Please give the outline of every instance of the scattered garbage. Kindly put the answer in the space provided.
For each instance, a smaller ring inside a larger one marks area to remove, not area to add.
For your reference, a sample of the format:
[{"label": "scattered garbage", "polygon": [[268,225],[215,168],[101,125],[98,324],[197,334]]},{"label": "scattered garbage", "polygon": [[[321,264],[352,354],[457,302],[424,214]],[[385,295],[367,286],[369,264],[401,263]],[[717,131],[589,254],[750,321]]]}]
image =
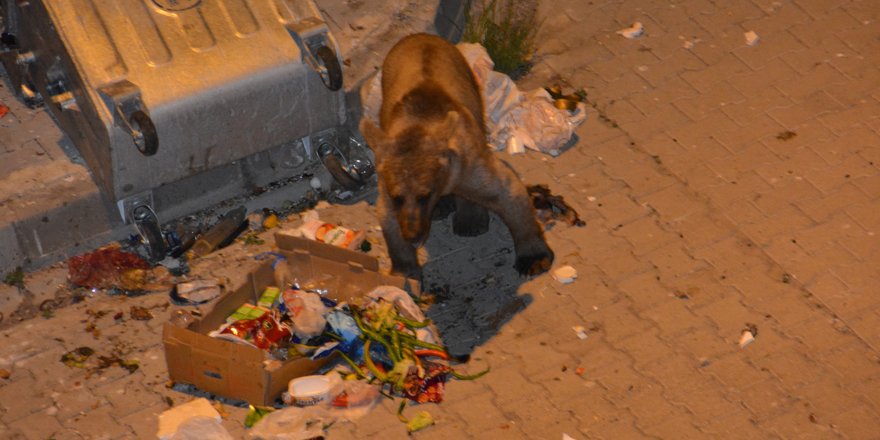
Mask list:
[{"label": "scattered garbage", "polygon": [[634,22],[631,26],[617,31],[616,33],[628,39],[635,39],[641,37],[645,32],[643,24],[640,22]]},{"label": "scattered garbage", "polygon": [[[560,109],[546,89],[539,89],[528,92],[521,92],[509,76],[493,70],[494,64],[483,45],[473,43],[459,43],[456,47],[460,50],[470,66],[480,87],[487,117],[486,123],[489,134],[489,146],[496,150],[504,149],[511,154],[523,153],[527,148],[555,156],[560,154],[565,146],[569,144],[577,127],[587,119],[586,105],[581,102],[572,102],[570,106]],[[366,85],[363,100],[364,116],[377,121],[381,100],[381,71]]]},{"label": "scattered garbage", "polygon": [[86,346],[81,346],[62,355],[60,361],[70,368],[78,368],[88,370],[90,374],[95,373],[113,366],[118,366],[132,373],[138,370],[140,365],[138,361],[131,359],[122,359],[119,355],[113,354],[108,356],[100,355],[95,356],[95,350]]},{"label": "scattered garbage", "polygon": [[309,407],[305,408],[295,407],[287,407],[262,414],[247,433],[248,439],[259,440],[300,440],[320,438],[324,438],[326,428],[334,422],[334,417],[326,412],[328,411],[321,407]]},{"label": "scattered garbage", "polygon": [[0,369],[0,379],[1,379],[5,380],[10,378],[11,376],[11,372],[8,370],[4,369]]},{"label": "scattered garbage", "polygon": [[193,313],[188,310],[179,309],[174,311],[169,319],[169,323],[174,326],[181,328],[188,328],[190,324],[196,320],[196,318]]},{"label": "scattered garbage", "polygon": [[[265,351],[275,358],[285,359],[300,356],[323,357],[337,351],[345,363],[326,375],[307,375],[290,380],[286,395],[281,398],[285,403],[302,407],[321,405],[325,408],[360,410],[360,416],[370,410],[380,395],[403,397],[403,404],[409,401],[420,403],[442,402],[446,380],[450,377],[466,380],[480,377],[489,370],[468,376],[457,372],[448,363],[450,357],[445,348],[436,342],[439,338],[430,323],[404,290],[391,286],[379,286],[365,296],[366,304],[360,306],[334,302],[313,292],[292,288],[278,295],[279,288],[266,287],[260,298],[266,301],[261,305],[245,304],[235,311],[221,328],[209,335],[251,345]],[[429,414],[420,413],[409,420],[399,414],[410,432],[424,428],[434,423]],[[273,415],[274,424],[299,423],[311,413],[293,412],[285,416]],[[319,412],[314,414],[323,420],[355,417],[352,413]],[[258,432],[260,437],[268,435],[276,427],[267,427]],[[264,416],[255,407],[250,416],[250,420]],[[305,319],[306,324],[296,324]]]},{"label": "scattered garbage", "polygon": [[564,94],[560,86],[553,86],[551,87],[545,87],[544,89],[550,96],[555,107],[561,110],[576,111],[578,104],[586,101],[586,91],[582,90],[579,90],[573,93],[568,94]]},{"label": "scattered garbage", "polygon": [[5,274],[4,279],[4,283],[10,286],[15,286],[19,288],[24,288],[24,272],[20,266]]},{"label": "scattered garbage", "polygon": [[292,399],[292,403],[298,406],[311,406],[327,400],[329,397],[331,389],[331,381],[328,376],[320,375],[311,375],[297,378],[290,381],[289,384],[288,392]]},{"label": "scattered garbage", "polygon": [[249,405],[249,409],[244,421],[244,426],[248,428],[252,427],[264,417],[269,414],[276,410],[276,408],[267,406],[261,406]]},{"label": "scattered garbage", "polygon": [[168,440],[235,440],[224,427],[212,417],[202,416],[195,416],[188,419],[179,425],[176,431]]},{"label": "scattered garbage", "polygon": [[72,257],[68,259],[68,279],[74,285],[88,288],[107,289],[119,289],[126,292],[139,292],[145,289],[148,281],[147,272],[150,267],[149,263],[139,255],[121,250],[118,245],[110,245],[82,255]]},{"label": "scattered garbage", "polygon": [[2,118],[6,116],[9,112],[10,111],[9,107],[3,104],[0,104],[0,118]]},{"label": "scattered garbage", "polygon": [[797,136],[797,133],[793,131],[787,130],[784,131],[777,134],[776,139],[782,141],[787,141]]},{"label": "scattered garbage", "polygon": [[278,215],[273,211],[266,209],[264,209],[262,225],[263,229],[271,229],[279,226],[280,221]]},{"label": "scattered garbage", "polygon": [[332,223],[328,223],[320,220],[316,215],[306,219],[300,227],[289,232],[295,236],[300,236],[312,240],[352,250],[360,249],[365,240],[366,234],[362,231],[352,230]]},{"label": "scattered garbage", "polygon": [[410,433],[418,431],[428,427],[435,423],[433,418],[429,412],[425,411],[420,411],[407,421],[402,415],[401,416],[402,412],[399,412],[399,415],[406,424],[407,431]]},{"label": "scattered garbage", "polygon": [[739,342],[739,347],[743,348],[752,343],[757,335],[758,331],[756,325],[748,323],[746,323],[746,328],[742,331],[741,336]]},{"label": "scattered garbage", "polygon": [[195,242],[192,246],[186,253],[189,260],[207,255],[216,249],[221,248],[230,243],[242,232],[249,226],[246,220],[247,211],[244,205],[239,207],[224,214],[213,227],[208,230],[200,237]]},{"label": "scattered garbage", "polygon": [[[216,425],[220,425],[221,421],[220,415],[212,405],[210,401],[204,398],[197,398],[189,402],[174,407],[165,411],[159,415],[157,436],[161,440],[169,440],[176,437],[176,435],[183,425],[195,419],[206,419],[211,421]],[[215,438],[213,437],[195,437],[198,438]],[[200,421],[199,426],[204,426]]]},{"label": "scattered garbage", "polygon": [[150,320],[154,317],[148,308],[140,306],[132,305],[130,309],[130,316],[132,320],[146,321]]},{"label": "scattered garbage", "polygon": [[750,30],[744,33],[744,36],[746,44],[750,46],[753,46],[758,43],[759,39],[759,36],[755,32]]},{"label": "scattered garbage", "polygon": [[[277,251],[261,253],[254,257],[265,262],[253,271],[244,284],[221,295],[210,312],[199,318],[184,310],[175,312],[162,333],[171,380],[209,389],[216,395],[244,400],[253,405],[245,422],[252,427],[249,438],[311,438],[336,421],[358,419],[371,411],[383,397],[402,400],[399,416],[414,431],[432,425],[430,414],[403,415],[406,405],[442,402],[447,381],[478,379],[490,369],[465,375],[441,342],[437,331],[411,296],[418,293],[418,285],[400,276],[379,274],[376,258],[302,237],[289,229],[275,233]],[[252,383],[230,383],[222,378],[254,376]],[[233,365],[215,363],[216,356],[241,359]],[[340,272],[356,263],[362,270]],[[191,368],[193,362],[206,365],[196,371]],[[208,354],[203,356],[193,349],[197,346]],[[279,392],[279,380],[284,380],[283,392]],[[201,333],[201,329],[214,327],[214,331]],[[215,339],[234,341],[232,345]]]},{"label": "scattered garbage", "polygon": [[61,362],[72,368],[85,368],[85,363],[90,356],[94,354],[94,350],[92,348],[83,346],[65,353],[61,358]]},{"label": "scattered garbage", "polygon": [[580,219],[578,213],[564,200],[563,196],[557,196],[552,194],[546,185],[528,185],[527,190],[537,214],[538,220],[548,226],[555,220],[560,220],[570,225],[575,226],[582,227],[586,225],[584,221]]},{"label": "scattered garbage", "polygon": [[203,279],[201,280],[194,280],[178,283],[172,289],[169,295],[172,302],[177,305],[197,305],[206,303],[220,296],[224,289],[224,283],[217,279]]},{"label": "scattered garbage", "polygon": [[584,340],[588,338],[588,334],[586,328],[582,326],[578,325],[579,326],[573,326],[572,328],[575,332],[578,338],[582,340]]},{"label": "scattered garbage", "polygon": [[563,284],[568,284],[573,282],[577,277],[577,273],[576,269],[571,266],[567,265],[556,269],[552,272],[552,277],[557,281]]}]

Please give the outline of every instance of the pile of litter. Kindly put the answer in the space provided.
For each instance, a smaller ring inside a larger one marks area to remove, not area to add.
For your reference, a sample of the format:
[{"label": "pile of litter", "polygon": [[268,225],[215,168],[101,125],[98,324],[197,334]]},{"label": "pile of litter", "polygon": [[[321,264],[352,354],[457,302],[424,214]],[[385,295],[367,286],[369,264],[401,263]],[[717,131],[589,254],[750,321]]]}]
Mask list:
[{"label": "pile of litter", "polygon": [[[221,327],[208,335],[263,349],[267,354],[267,359],[282,361],[306,356],[314,360],[337,354],[341,360],[325,375],[300,377],[291,381],[288,390],[282,397],[284,404],[299,407],[315,407],[306,412],[294,410],[287,416],[274,415],[271,420],[285,417],[320,414],[325,423],[329,420],[355,420],[370,410],[381,396],[402,399],[398,415],[411,432],[429,425],[430,415],[425,413],[407,420],[402,413],[406,403],[440,403],[443,398],[445,382],[449,379],[476,379],[489,370],[473,375],[459,374],[449,363],[450,357],[429,321],[407,292],[392,286],[380,286],[367,294],[363,304],[334,303],[324,292],[303,288],[294,284],[283,291],[277,287],[267,287],[256,304],[243,304]],[[251,407],[248,424],[253,424],[274,410],[263,407]],[[266,429],[261,422],[253,431],[263,437]]]},{"label": "pile of litter", "polygon": [[[283,362],[299,358],[319,359],[336,356],[335,362],[324,365],[325,373],[293,378],[276,406],[251,406],[245,422],[250,438],[261,439],[275,438],[304,439],[323,435],[325,430],[336,422],[357,420],[370,412],[382,398],[400,399],[397,415],[410,433],[433,425],[433,419],[428,411],[420,411],[409,417],[404,415],[407,404],[439,403],[443,400],[446,382],[451,379],[472,380],[487,374],[489,370],[469,375],[458,372],[450,355],[440,341],[434,326],[407,292],[394,286],[380,285],[353,303],[335,302],[327,296],[328,292],[291,282],[283,268],[286,264],[276,264],[276,279],[283,288],[275,286],[266,287],[256,302],[243,304],[215,331],[210,332],[209,336],[255,347],[265,352],[266,362]],[[188,415],[160,434],[160,438],[188,438],[185,433],[196,432],[217,419],[211,414]],[[268,253],[260,257],[275,257],[281,263],[284,258],[278,254]],[[174,408],[166,413],[190,410]]]}]

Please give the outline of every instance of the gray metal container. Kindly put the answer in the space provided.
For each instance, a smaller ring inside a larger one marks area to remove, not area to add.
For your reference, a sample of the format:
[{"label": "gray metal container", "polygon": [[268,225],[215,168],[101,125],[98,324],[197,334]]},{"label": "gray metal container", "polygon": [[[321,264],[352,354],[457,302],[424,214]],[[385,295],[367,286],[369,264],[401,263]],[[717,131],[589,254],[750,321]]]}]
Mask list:
[{"label": "gray metal container", "polygon": [[280,145],[340,126],[346,117],[337,46],[313,2],[306,0],[35,0],[5,2],[6,30],[17,37],[17,49],[3,59],[15,87],[26,100],[42,100],[81,153],[100,187],[114,200],[122,200],[233,162]]}]

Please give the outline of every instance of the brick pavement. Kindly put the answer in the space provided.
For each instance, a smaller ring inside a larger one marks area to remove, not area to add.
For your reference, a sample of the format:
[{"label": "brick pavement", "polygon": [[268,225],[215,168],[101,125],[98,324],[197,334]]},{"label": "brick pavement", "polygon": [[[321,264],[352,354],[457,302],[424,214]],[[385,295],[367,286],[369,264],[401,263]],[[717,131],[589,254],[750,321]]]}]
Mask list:
[{"label": "brick pavement", "polygon": [[[870,0],[718,1],[557,1],[541,5],[545,24],[534,71],[519,83],[525,90],[556,81],[589,91],[590,119],[578,129],[579,143],[555,160],[533,153],[507,158],[527,182],[546,183],[573,204],[588,223],[585,228],[556,227],[547,233],[558,262],[576,267],[580,278],[564,286],[545,275],[519,284],[517,292],[531,301],[473,349],[473,364],[488,362],[494,371],[475,382],[451,382],[445,403],[428,407],[439,423],[415,438],[559,439],[564,432],[576,439],[682,438],[781,439],[829,438],[880,439],[880,309],[877,229],[880,224],[880,50],[880,8]],[[149,323],[100,321],[107,334],[135,345],[143,368],[131,375],[118,371],[91,377],[59,365],[56,357],[79,344],[99,344],[88,334],[76,332],[85,309],[127,309],[130,303],[161,305],[165,297],[109,298],[98,295],[82,304],[59,310],[54,318],[24,321],[1,333],[0,367],[12,370],[12,377],[0,381],[0,437],[19,438],[147,438],[155,431],[156,413],[191,396],[164,386],[165,373],[158,326],[166,311]],[[332,427],[330,438],[406,438],[388,402],[363,421]],[[360,205],[331,207],[321,216],[368,228],[375,223],[371,207]],[[637,20],[645,24],[646,36],[628,41],[613,32]],[[231,417],[223,423],[238,437],[244,410],[226,405]],[[759,329],[754,343],[742,349],[736,343],[748,323]],[[755,46],[746,46],[743,31],[754,30],[761,39]],[[580,341],[572,330],[576,324],[589,328],[589,338]]]}]

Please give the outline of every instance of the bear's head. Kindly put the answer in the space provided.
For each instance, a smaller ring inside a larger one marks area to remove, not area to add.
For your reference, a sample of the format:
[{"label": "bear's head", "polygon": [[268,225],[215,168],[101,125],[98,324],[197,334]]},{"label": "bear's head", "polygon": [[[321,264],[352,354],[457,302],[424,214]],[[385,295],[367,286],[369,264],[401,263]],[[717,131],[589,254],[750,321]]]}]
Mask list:
[{"label": "bear's head", "polygon": [[361,131],[367,143],[375,153],[379,179],[380,195],[396,216],[403,238],[416,245],[423,244],[429,233],[432,211],[440,197],[449,194],[454,188],[462,169],[462,148],[466,148],[469,137],[461,114],[451,110],[444,119],[408,125],[390,134],[366,118],[361,122]]}]

